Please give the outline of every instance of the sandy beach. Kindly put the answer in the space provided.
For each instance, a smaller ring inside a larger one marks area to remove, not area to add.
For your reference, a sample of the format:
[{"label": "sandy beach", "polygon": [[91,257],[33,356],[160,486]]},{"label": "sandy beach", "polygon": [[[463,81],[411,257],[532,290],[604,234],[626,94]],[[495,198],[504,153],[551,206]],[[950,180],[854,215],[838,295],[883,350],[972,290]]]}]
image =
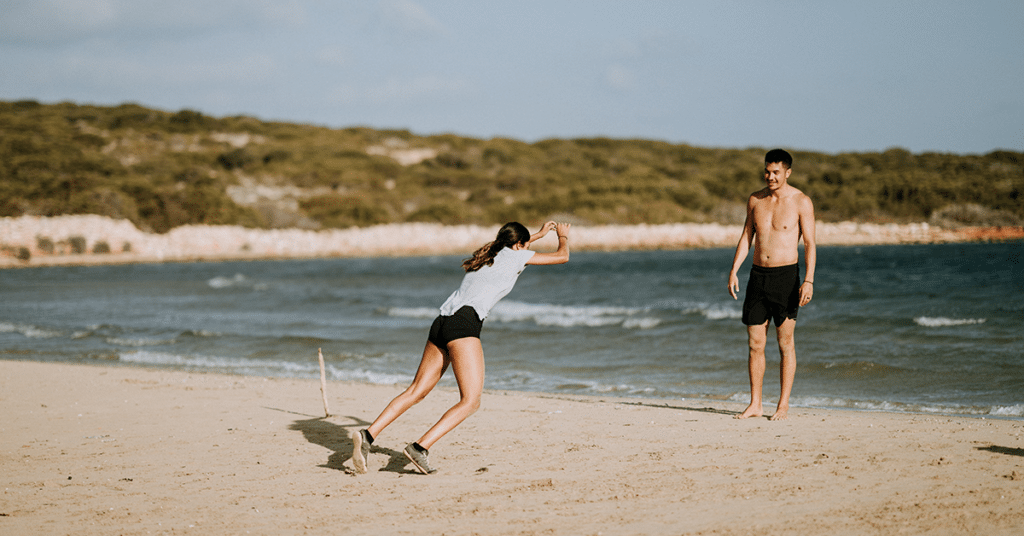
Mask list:
[{"label": "sandy beach", "polygon": [[720,401],[592,398],[487,391],[481,410],[431,449],[431,461],[440,471],[427,477],[411,471],[400,451],[457,398],[457,392],[439,389],[392,426],[373,446],[368,474],[354,474],[349,433],[365,425],[402,387],[329,382],[326,389],[332,415],[325,418],[319,380],[273,379],[120,367],[0,361],[0,475],[0,534],[656,534],[1020,534],[1024,527],[1024,421],[795,408],[786,422],[732,419],[743,405]]}]

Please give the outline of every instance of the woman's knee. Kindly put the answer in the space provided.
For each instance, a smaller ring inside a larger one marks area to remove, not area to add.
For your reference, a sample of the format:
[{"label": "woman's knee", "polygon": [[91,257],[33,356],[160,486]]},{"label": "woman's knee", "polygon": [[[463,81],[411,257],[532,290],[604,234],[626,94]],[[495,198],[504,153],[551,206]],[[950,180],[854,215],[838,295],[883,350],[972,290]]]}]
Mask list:
[{"label": "woman's knee", "polygon": [[481,401],[479,397],[472,397],[470,398],[465,398],[461,399],[458,405],[465,411],[469,414],[472,414],[479,410],[481,405]]}]

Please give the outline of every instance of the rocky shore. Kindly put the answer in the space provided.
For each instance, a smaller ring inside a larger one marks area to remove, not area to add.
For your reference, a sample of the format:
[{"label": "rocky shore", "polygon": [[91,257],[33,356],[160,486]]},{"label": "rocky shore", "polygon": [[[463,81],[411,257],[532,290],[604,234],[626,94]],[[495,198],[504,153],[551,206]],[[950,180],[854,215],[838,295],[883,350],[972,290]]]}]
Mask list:
[{"label": "rocky shore", "polygon": [[[243,259],[382,256],[399,256],[433,254],[466,254],[493,238],[498,226],[448,226],[424,223],[389,224],[370,227],[314,231],[295,229],[249,229],[237,226],[188,225],[176,228],[164,234],[144,232],[128,221],[93,215],[74,215],[53,217],[26,216],[0,218],[0,267]],[[610,225],[573,227],[573,251],[598,251],[733,247],[740,236],[741,226],[713,224],[663,224],[659,225]],[[905,224],[830,223],[818,222],[817,241],[819,245],[912,244],[1024,239],[1024,227],[967,227],[953,230],[920,223]],[[545,239],[537,247],[554,247],[554,241]]]}]

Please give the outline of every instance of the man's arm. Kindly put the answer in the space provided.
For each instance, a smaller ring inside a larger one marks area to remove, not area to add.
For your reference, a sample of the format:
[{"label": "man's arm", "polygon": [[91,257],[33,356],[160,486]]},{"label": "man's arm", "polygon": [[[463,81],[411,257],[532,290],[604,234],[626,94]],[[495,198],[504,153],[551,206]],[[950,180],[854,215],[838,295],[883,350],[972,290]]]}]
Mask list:
[{"label": "man's arm", "polygon": [[754,226],[754,221],[752,217],[752,212],[754,204],[754,198],[752,195],[748,200],[746,217],[742,233],[736,248],[732,265],[729,276],[728,286],[728,290],[730,294],[734,299],[738,299],[739,286],[738,273],[739,269],[746,257],[753,241],[755,231]]},{"label": "man's arm", "polygon": [[804,194],[800,202],[799,209],[799,222],[804,244],[805,263],[806,267],[804,280],[800,288],[800,307],[810,302],[813,296],[813,286],[816,264],[816,234],[813,204],[810,198]]}]

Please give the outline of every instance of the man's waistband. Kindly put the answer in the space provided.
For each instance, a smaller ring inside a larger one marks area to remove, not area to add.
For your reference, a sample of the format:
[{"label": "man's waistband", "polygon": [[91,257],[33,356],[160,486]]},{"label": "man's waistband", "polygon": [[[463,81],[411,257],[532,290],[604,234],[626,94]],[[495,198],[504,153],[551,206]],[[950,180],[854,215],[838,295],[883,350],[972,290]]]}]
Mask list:
[{"label": "man's waistband", "polygon": [[799,272],[799,263],[793,263],[795,264],[773,267],[765,267],[757,265],[752,265],[751,270],[752,273],[764,274],[768,275],[785,274],[794,271]]}]

